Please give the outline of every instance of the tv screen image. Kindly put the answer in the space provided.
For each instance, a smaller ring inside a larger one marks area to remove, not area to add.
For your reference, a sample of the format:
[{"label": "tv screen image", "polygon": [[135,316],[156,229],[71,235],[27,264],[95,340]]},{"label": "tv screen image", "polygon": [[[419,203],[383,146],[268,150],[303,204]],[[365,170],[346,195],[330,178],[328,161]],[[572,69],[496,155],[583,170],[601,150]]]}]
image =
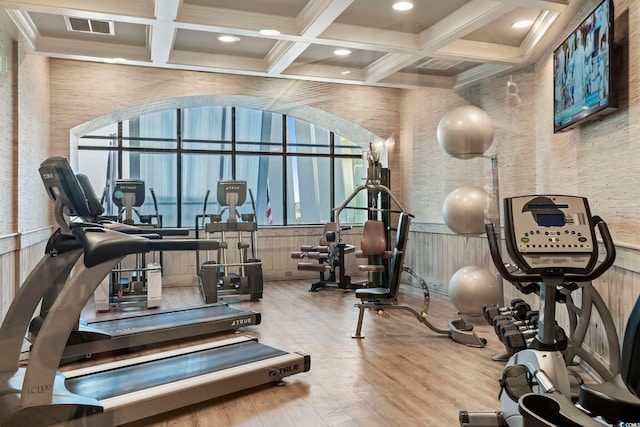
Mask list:
[{"label": "tv screen image", "polygon": [[604,0],[565,40],[554,52],[553,60],[554,84],[554,132],[570,129],[583,122],[615,110],[615,97],[612,93],[611,74],[611,67],[613,48],[613,5],[611,0]]}]

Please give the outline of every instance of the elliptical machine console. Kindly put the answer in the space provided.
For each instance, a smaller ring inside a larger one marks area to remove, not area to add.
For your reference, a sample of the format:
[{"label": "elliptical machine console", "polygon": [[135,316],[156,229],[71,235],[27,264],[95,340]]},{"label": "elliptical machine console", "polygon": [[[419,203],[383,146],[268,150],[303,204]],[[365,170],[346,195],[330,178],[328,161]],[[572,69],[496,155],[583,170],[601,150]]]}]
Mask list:
[{"label": "elliptical machine console", "polygon": [[525,274],[585,274],[591,271],[597,259],[598,253],[594,229],[591,224],[591,215],[586,198],[570,196],[523,196],[504,199],[505,231],[507,250],[512,259]]}]

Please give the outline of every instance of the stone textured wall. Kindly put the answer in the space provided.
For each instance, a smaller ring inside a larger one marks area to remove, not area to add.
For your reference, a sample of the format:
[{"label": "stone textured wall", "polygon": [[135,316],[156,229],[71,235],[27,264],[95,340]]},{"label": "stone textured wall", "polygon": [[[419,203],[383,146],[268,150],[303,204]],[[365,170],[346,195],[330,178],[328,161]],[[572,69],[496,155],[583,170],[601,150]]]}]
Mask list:
[{"label": "stone textured wall", "polygon": [[10,21],[4,12],[0,12],[0,201],[0,287],[0,319],[4,316],[18,288],[28,273],[42,256],[47,237],[50,233],[48,209],[49,204],[37,171],[39,163],[46,157],[49,146],[49,83],[48,58],[26,54],[17,40]]},{"label": "stone textured wall", "polygon": [[0,205],[0,236],[16,231],[14,225],[14,211],[18,208],[14,204],[14,169],[17,165],[17,158],[14,159],[14,147],[17,141],[17,101],[16,97],[17,87],[17,76],[15,71],[14,42],[10,34],[6,32],[4,25],[0,25],[0,147],[0,197],[3,201]]},{"label": "stone textured wall", "polygon": [[17,228],[21,233],[49,224],[48,209],[33,209],[36,207],[49,206],[49,201],[44,191],[38,170],[40,163],[48,157],[49,143],[49,119],[50,115],[49,82],[49,59],[40,56],[26,55],[20,49],[19,62],[18,107],[19,117],[17,154],[18,162],[16,174],[18,178],[17,189]]},{"label": "stone textured wall", "polygon": [[[401,90],[332,84],[282,79],[262,78],[210,73],[149,68],[51,59],[51,139],[51,154],[70,155],[69,134],[71,129],[95,118],[135,107],[137,114],[143,114],[150,109],[171,108],[171,100],[176,98],[195,97],[202,99],[209,97],[223,97],[249,106],[252,101],[255,106],[263,109],[286,112],[296,116],[307,113],[303,118],[310,119],[307,106],[328,113],[329,121],[333,116],[352,123],[384,139],[398,130],[399,124],[399,102]],[[326,122],[329,128],[340,131]]]}]

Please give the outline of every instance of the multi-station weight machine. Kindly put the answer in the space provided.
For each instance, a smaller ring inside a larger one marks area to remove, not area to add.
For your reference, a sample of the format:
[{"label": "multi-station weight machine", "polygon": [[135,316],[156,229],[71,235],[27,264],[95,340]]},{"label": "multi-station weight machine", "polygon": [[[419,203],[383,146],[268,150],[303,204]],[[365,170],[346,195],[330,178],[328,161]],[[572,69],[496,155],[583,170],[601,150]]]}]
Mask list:
[{"label": "multi-station weight machine", "polygon": [[[371,143],[369,151],[365,153],[368,164],[366,183],[356,188],[336,210],[335,215],[338,228],[340,213],[345,209],[365,209],[368,213],[368,222],[378,222],[378,237],[363,239],[363,244],[367,240],[384,240],[389,257],[382,256],[381,263],[358,266],[360,271],[367,272],[370,278],[375,277],[372,273],[379,274],[377,280],[369,280],[366,286],[356,290],[356,297],[361,301],[354,305],[359,309],[358,323],[353,338],[364,338],[361,332],[365,309],[371,309],[380,314],[388,310],[401,310],[411,313],[415,318],[434,332],[445,335],[457,342],[473,347],[485,347],[486,340],[477,336],[473,331],[473,326],[465,323],[463,319],[453,319],[444,327],[440,327],[430,322],[428,315],[430,300],[429,288],[425,280],[410,267],[403,263],[412,215],[406,211],[402,204],[398,201],[389,188],[390,172],[388,168],[383,168],[380,159],[380,153]],[[399,285],[403,282],[420,284],[423,292],[423,306],[420,311],[408,305],[400,304],[398,300]],[[351,207],[348,205],[360,191],[367,191],[369,205],[365,208]],[[391,215],[399,215],[397,228],[393,228],[391,224]],[[395,231],[395,246],[392,247],[391,233]]]},{"label": "multi-station weight machine", "polygon": [[[217,201],[222,210],[215,214],[207,214],[207,203],[210,192],[206,194],[202,214],[196,216],[196,238],[200,238],[199,230],[201,225],[204,230],[206,239],[214,239],[219,241],[219,247],[213,258],[210,250],[206,252],[206,260],[200,264],[200,253],[196,251],[196,261],[201,292],[206,303],[217,302],[219,297],[234,298],[248,295],[251,301],[256,301],[262,298],[263,288],[262,261],[257,258],[257,225],[255,205],[252,192],[247,189],[246,181],[234,180],[220,180],[217,185]],[[248,191],[253,209],[251,213],[239,213],[237,208],[245,204]],[[237,246],[237,255],[231,255],[229,249],[232,242]],[[229,238],[229,233],[236,233],[237,243],[233,238]],[[249,233],[249,242],[245,241],[245,233]],[[222,219],[226,212],[226,221]]]},{"label": "multi-station weight machine", "polygon": [[[96,290],[94,297],[95,308],[99,311],[107,311],[112,308],[139,307],[155,308],[160,306],[162,297],[162,268],[161,253],[158,260],[155,252],[151,261],[147,263],[146,254],[134,254],[124,262],[117,265]],[[142,215],[139,210],[145,200],[145,181],[138,179],[115,179],[112,195],[112,200],[119,210],[117,215],[112,218],[126,225],[137,225],[141,227],[162,228],[162,216],[159,212],[157,200],[153,187],[150,190],[155,210],[154,214]]]}]

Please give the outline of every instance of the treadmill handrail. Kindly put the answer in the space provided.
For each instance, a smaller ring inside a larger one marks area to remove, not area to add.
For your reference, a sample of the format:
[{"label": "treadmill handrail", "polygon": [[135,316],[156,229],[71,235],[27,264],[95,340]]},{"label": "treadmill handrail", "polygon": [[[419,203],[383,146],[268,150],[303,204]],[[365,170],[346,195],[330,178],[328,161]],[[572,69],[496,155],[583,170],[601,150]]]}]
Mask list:
[{"label": "treadmill handrail", "polygon": [[84,262],[87,267],[91,267],[108,260],[118,258],[132,254],[159,251],[213,250],[217,250],[220,242],[213,240],[178,239],[150,239],[136,235],[127,234],[88,224],[82,224],[72,228],[73,233],[84,245]]}]

